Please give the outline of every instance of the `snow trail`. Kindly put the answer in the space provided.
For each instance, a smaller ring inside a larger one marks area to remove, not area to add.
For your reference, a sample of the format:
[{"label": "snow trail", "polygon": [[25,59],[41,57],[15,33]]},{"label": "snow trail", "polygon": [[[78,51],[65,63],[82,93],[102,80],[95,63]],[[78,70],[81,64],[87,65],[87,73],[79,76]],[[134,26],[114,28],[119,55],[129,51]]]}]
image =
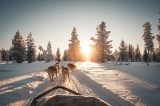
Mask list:
[{"label": "snow trail", "polygon": [[[76,63],[78,69],[69,75],[71,79],[69,83],[67,80],[64,84],[61,74],[51,82],[49,79],[48,74],[44,71],[47,67],[51,65],[51,63],[43,63],[37,62],[32,64],[4,65],[0,65],[0,105],[3,106],[24,106],[28,102],[30,98],[32,98],[41,93],[58,85],[64,86],[86,96],[93,96],[98,97],[103,100],[114,106],[130,106],[134,105],[138,106],[142,106],[146,105],[150,106],[154,105],[155,106],[159,106],[160,102],[159,100],[160,88],[159,68],[160,66],[159,64],[153,64],[154,68],[153,66],[147,67],[142,64],[134,63],[128,66],[124,66],[116,65],[108,63],[83,63],[85,62]],[[52,92],[45,97],[60,94],[72,95],[73,94],[63,90],[59,89]],[[66,66],[68,62],[61,62],[62,65]],[[44,69],[42,70],[40,72],[40,69]]]},{"label": "snow trail", "polygon": [[118,105],[119,106],[133,106],[132,104],[126,101],[114,94],[108,90],[104,89],[101,85],[96,82],[88,77],[83,73],[79,71],[75,71],[77,72],[74,72],[74,76],[76,76],[76,77],[79,82],[80,83],[87,87],[88,88],[90,88],[94,94],[95,94],[101,99],[105,101],[114,106]]}]

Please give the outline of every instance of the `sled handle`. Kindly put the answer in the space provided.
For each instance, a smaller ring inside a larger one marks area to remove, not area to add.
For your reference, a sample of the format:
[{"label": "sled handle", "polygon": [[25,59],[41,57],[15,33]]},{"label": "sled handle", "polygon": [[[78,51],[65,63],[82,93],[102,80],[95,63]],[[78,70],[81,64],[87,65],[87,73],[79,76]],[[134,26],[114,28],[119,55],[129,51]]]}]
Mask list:
[{"label": "sled handle", "polygon": [[74,94],[75,95],[82,95],[72,90],[62,86],[57,85],[57,86],[50,89],[44,92],[33,99],[31,103],[31,106],[36,106],[37,100],[40,98],[53,91],[60,88],[70,92]]}]

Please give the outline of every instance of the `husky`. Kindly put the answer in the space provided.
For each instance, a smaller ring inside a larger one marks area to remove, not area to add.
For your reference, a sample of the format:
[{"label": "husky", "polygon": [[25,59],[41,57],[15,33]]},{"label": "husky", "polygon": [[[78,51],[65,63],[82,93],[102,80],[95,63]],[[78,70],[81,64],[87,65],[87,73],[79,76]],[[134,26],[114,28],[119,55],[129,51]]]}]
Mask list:
[{"label": "husky", "polygon": [[69,72],[69,71],[68,67],[66,67],[62,66],[62,75],[64,83],[66,80],[67,77],[70,83]]},{"label": "husky", "polygon": [[72,70],[72,73],[74,69],[75,71],[76,67],[74,64],[70,63],[68,63],[67,66],[69,69],[70,70]]},{"label": "husky", "polygon": [[60,70],[60,65],[61,64],[57,63],[53,66],[57,66],[58,70],[58,74]]},{"label": "husky", "polygon": [[50,80],[51,81],[53,81],[54,74],[57,78],[58,71],[58,67],[54,65],[55,66],[52,66],[48,67],[47,73],[48,73]]}]

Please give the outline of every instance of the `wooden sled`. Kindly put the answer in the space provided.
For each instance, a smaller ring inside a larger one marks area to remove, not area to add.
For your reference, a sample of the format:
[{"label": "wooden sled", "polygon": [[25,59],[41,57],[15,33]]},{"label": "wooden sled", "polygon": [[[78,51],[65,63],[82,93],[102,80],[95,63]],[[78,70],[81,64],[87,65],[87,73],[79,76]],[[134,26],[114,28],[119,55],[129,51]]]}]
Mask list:
[{"label": "wooden sled", "polygon": [[[62,86],[57,86],[39,95],[33,99],[30,106],[111,106],[111,105],[98,98],[94,97],[91,97],[83,96],[80,94],[72,90]],[[62,89],[67,91],[75,95],[70,96],[72,95],[58,95],[52,96],[45,100],[40,99],[56,89]]]}]

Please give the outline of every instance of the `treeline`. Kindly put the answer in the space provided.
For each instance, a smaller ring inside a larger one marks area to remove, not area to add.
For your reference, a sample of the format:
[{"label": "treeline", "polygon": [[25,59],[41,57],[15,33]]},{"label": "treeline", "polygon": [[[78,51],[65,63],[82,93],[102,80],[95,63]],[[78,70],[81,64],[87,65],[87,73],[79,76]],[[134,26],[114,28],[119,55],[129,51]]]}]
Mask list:
[{"label": "treeline", "polygon": [[[137,45],[136,49],[133,45],[129,44],[127,45],[123,39],[122,40],[119,47],[119,50],[115,50],[112,54],[111,47],[112,49],[112,40],[109,40],[109,34],[112,32],[107,30],[106,24],[105,22],[101,22],[96,28],[97,32],[96,31],[95,37],[91,37],[90,39],[93,43],[90,47],[91,51],[90,58],[91,61],[100,62],[104,62],[113,60],[122,62],[123,61],[137,61],[135,62],[143,61],[148,63],[150,61],[160,62],[160,18],[158,27],[159,34],[157,35],[156,36],[157,41],[158,39],[159,46],[158,48],[154,48],[154,44],[153,40],[155,37],[152,33],[151,30],[151,25],[148,21],[143,25],[144,31],[143,35],[142,36],[143,39],[145,44],[144,53],[140,53],[139,45],[137,43]],[[53,60],[60,61],[62,60],[67,61],[84,61],[85,59],[81,50],[80,43],[80,39],[79,41],[77,31],[76,27],[74,27],[71,33],[70,43],[68,45],[68,49],[64,50],[63,57],[61,57],[60,49],[58,47],[55,55],[53,55],[52,50],[51,42],[49,41],[47,46],[47,50],[46,50],[41,46],[37,47],[40,51],[36,57],[36,47],[34,43],[34,40],[31,33],[30,32],[26,40],[25,41],[19,31],[16,32],[12,41],[12,45],[10,49],[11,50],[7,50],[3,49],[0,51],[0,61],[15,61],[19,63],[26,61],[29,63],[31,63],[37,60],[38,61],[42,61],[49,62]]]},{"label": "treeline", "polygon": [[11,45],[10,50],[8,50],[2,49],[0,55],[1,53],[1,60],[4,61],[8,61],[6,62],[12,61],[16,61],[17,63],[21,63],[25,61],[28,61],[28,63],[31,63],[35,61],[36,59],[36,50],[33,37],[32,36],[31,31],[28,35],[26,40],[25,41],[19,31],[17,31],[12,40],[12,47]]},{"label": "treeline", "polygon": [[140,52],[138,43],[136,49],[135,49],[133,45],[129,44],[129,45],[126,44],[124,40],[122,40],[120,44],[119,51],[117,50],[114,51],[113,56],[113,60],[117,61],[116,62],[120,61],[121,62],[125,61],[138,62],[142,61],[143,62],[147,62],[147,66],[148,64],[148,62],[152,61],[156,62],[160,62],[160,19],[159,20],[159,25],[157,26],[158,28],[159,34],[155,36],[157,37],[156,38],[159,44],[159,47],[158,48],[154,48],[154,44],[153,40],[156,37],[154,36],[152,35],[151,28],[151,24],[148,22],[147,21],[144,25],[143,24],[144,32],[142,36],[143,40],[144,40],[145,46],[143,54],[143,56]]},{"label": "treeline", "polygon": [[[153,40],[155,37],[154,35],[153,37],[151,30],[151,24],[148,22],[146,22],[143,26],[144,30],[143,30],[144,32],[142,36],[143,39],[145,44],[144,51],[142,54],[140,51],[138,43],[136,49],[132,44],[128,44],[128,46],[122,38],[122,40],[119,47],[119,50],[115,50],[112,54],[111,47],[112,49],[112,43],[111,45],[112,40],[108,40],[109,35],[111,31],[107,31],[106,27],[105,22],[100,22],[102,23],[98,25],[96,29],[97,30],[96,37],[91,37],[90,41],[91,40],[93,41],[93,45],[90,45],[91,51],[90,60],[93,61],[98,62],[115,61],[124,62],[122,61],[129,62],[138,62],[142,61],[143,62],[147,62],[147,66],[148,64],[148,62],[152,61],[156,62],[160,62],[160,19],[159,20],[159,25],[157,26],[158,28],[159,33],[157,36],[156,34],[156,38],[159,44],[159,46],[158,48],[154,48],[154,44]],[[69,49],[65,50],[64,53],[63,59],[65,60],[69,60],[73,61],[74,60],[79,60],[77,61],[83,60],[83,59],[79,57],[83,57],[81,53],[80,55],[79,49],[80,51],[80,42],[77,37],[78,35],[76,32],[76,28],[74,27],[71,36],[72,34],[71,41],[70,39],[71,43],[69,45]]]},{"label": "treeline", "polygon": [[[109,50],[113,47],[112,46],[111,44],[112,40],[108,40],[109,35],[110,31],[107,31],[106,28],[105,22],[100,22],[102,23],[98,25],[96,29],[97,29],[96,38],[92,37],[91,40],[92,40],[94,44],[92,45],[90,45],[91,52],[90,56],[90,60],[92,61],[105,62],[106,59],[109,60],[111,56],[111,50]],[[80,40],[79,42],[77,31],[75,27],[74,27],[72,32],[71,35],[71,40],[70,38],[69,42],[70,40],[69,47],[68,49],[64,51],[63,59],[66,61],[81,61],[85,60],[85,56],[84,58],[82,51],[81,53]]]}]

